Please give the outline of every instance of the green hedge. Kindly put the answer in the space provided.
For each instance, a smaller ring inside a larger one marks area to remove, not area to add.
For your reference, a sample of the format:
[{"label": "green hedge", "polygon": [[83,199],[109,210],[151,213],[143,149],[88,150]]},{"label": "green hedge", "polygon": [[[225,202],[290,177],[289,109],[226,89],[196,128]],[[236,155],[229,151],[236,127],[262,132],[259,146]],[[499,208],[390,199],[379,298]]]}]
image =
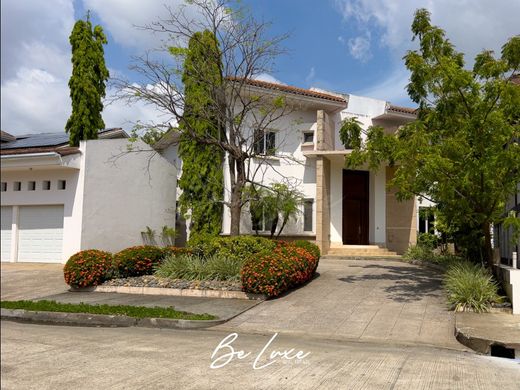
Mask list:
[{"label": "green hedge", "polygon": [[251,293],[264,294],[270,297],[275,297],[292,288],[302,284],[310,280],[313,276],[318,265],[319,257],[315,255],[316,251],[300,247],[293,243],[278,242],[277,246],[269,253],[262,253],[258,256],[253,257],[246,261],[241,271],[242,284],[244,291]]},{"label": "green hedge", "polygon": [[190,240],[188,244],[194,254],[206,257],[217,255],[240,261],[244,261],[253,255],[263,252],[268,252],[274,249],[277,245],[275,241],[262,237],[244,235],[240,236],[226,237],[203,235],[197,235],[195,238]]},{"label": "green hedge", "polygon": [[95,286],[100,284],[113,276],[112,259],[112,254],[108,252],[97,250],[84,250],[72,255],[64,266],[64,278],[66,283],[71,286],[77,288]]},{"label": "green hedge", "polygon": [[135,246],[122,250],[114,255],[114,267],[119,277],[124,278],[152,274],[155,267],[157,267],[165,257],[165,252],[163,248],[152,246]]}]

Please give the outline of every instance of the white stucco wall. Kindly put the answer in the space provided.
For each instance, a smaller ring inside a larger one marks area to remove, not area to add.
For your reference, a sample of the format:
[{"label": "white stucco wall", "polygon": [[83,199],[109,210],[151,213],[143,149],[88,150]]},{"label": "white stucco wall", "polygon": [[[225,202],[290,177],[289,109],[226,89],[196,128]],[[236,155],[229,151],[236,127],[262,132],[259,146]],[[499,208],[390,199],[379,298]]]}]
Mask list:
[{"label": "white stucco wall", "polygon": [[[254,158],[249,160],[247,168],[251,173],[257,172],[251,175],[255,181],[268,185],[277,182],[288,182],[302,192],[305,198],[316,198],[316,175],[315,160],[305,158],[300,148],[303,141],[303,132],[316,131],[316,110],[307,109],[292,112],[274,123],[268,128],[277,132],[276,139],[277,154],[273,157],[269,157],[265,160]],[[313,235],[313,232],[303,232],[303,213],[301,213],[296,220],[292,220],[285,226],[282,235],[292,235],[296,234]],[[241,233],[251,233],[251,222],[248,207],[243,208],[241,222]],[[229,166],[227,160],[224,162],[225,196],[226,201],[230,198]],[[230,215],[229,208],[225,207],[223,222],[223,234],[230,234]]]},{"label": "white stucco wall", "polygon": [[[64,209],[63,232],[63,245],[61,262],[65,262],[71,255],[79,250],[81,238],[79,226],[81,226],[81,208],[80,201],[82,190],[82,182],[80,176],[80,171],[76,169],[69,169],[61,167],[40,169],[28,167],[22,168],[21,167],[14,170],[6,171],[2,171],[2,182],[7,182],[7,191],[1,193],[1,206],[55,205],[63,205]],[[66,190],[58,190],[57,186],[58,180],[66,180]],[[21,191],[13,191],[13,181],[18,181],[22,183],[22,187]],[[36,181],[36,189],[33,191],[27,191],[27,183],[30,181]],[[51,182],[51,190],[42,190],[42,182],[47,180]],[[80,154],[76,155],[80,160]]]},{"label": "white stucco wall", "polygon": [[139,141],[132,144],[132,151],[128,152],[129,141],[125,139],[111,139],[109,140],[93,140],[82,143],[81,147],[85,150],[85,178],[83,204],[82,233],[81,249],[95,248],[114,252],[130,246],[142,244],[141,232],[148,226],[157,232],[157,239],[160,243],[159,235],[163,226],[175,227],[176,167],[143,142]]}]

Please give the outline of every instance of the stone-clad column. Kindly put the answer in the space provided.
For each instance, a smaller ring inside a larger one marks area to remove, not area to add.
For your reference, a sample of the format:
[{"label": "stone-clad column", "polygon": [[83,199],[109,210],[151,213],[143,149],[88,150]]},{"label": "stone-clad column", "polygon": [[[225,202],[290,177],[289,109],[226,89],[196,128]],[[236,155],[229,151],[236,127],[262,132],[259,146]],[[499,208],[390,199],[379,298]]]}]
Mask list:
[{"label": "stone-clad column", "polygon": [[316,242],[323,254],[327,253],[330,246],[330,161],[326,158],[322,156],[318,156],[316,164]]},{"label": "stone-clad column", "polygon": [[[387,248],[402,255],[410,245],[416,243],[417,235],[417,222],[415,198],[405,201],[399,202],[396,197],[397,188],[387,188],[386,193],[386,244]],[[386,167],[386,179],[387,183],[394,178],[395,168],[391,167]]]}]

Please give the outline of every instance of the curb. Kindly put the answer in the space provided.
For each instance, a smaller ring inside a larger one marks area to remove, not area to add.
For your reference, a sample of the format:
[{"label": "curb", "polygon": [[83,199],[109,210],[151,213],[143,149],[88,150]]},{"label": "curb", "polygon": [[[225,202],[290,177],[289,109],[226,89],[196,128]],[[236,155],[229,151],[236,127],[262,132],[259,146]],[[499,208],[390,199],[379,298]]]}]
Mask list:
[{"label": "curb", "polygon": [[95,286],[97,287],[77,288],[70,288],[70,292],[89,292],[112,293],[137,294],[144,295],[156,295],[193,297],[216,298],[234,299],[253,300],[258,300],[263,301],[267,299],[266,295],[258,294],[253,294],[240,291],[216,290],[179,289],[155,287],[142,287],[120,286]]},{"label": "curb", "polygon": [[455,329],[455,336],[458,341],[465,346],[477,352],[482,354],[489,355],[491,351],[491,346],[501,346],[510,349],[520,350],[520,341],[517,343],[504,342],[496,340],[492,340],[484,337],[472,336],[470,330],[463,327],[459,327],[458,323],[456,318]]},{"label": "curb", "polygon": [[156,328],[179,329],[196,329],[207,328],[225,323],[228,319],[206,320],[190,320],[178,319],[156,318],[138,318],[126,316],[82,313],[49,312],[43,311],[30,311],[19,309],[7,309],[1,308],[0,319],[5,320],[23,322],[75,326],[100,327],[139,327]]}]

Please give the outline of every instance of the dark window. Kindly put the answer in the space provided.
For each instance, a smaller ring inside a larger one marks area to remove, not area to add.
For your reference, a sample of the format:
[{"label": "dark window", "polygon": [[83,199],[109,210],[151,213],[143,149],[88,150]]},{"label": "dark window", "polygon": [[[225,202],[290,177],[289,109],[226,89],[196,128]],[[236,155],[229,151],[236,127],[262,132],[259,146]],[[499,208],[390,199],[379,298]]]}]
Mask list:
[{"label": "dark window", "polygon": [[313,199],[306,199],[304,202],[304,230],[305,232],[309,232],[313,231]]},{"label": "dark window", "polygon": [[42,189],[45,190],[50,190],[51,186],[51,182],[49,181],[43,181],[42,185]]},{"label": "dark window", "polygon": [[66,188],[66,180],[59,180],[58,183],[58,189],[61,190],[65,190]]},{"label": "dark window", "polygon": [[303,142],[306,143],[313,143],[314,141],[314,133],[312,132],[305,132]]},{"label": "dark window", "polygon": [[28,184],[28,191],[35,191],[36,187],[36,185],[35,181],[29,181]]},{"label": "dark window", "polygon": [[13,186],[13,190],[16,191],[20,191],[21,189],[21,182],[15,181]]},{"label": "dark window", "polygon": [[262,212],[262,214],[261,218],[256,218],[252,217],[251,219],[252,223],[252,230],[255,231],[271,231],[271,229],[273,225],[273,220],[267,217],[266,213]]},{"label": "dark window", "polygon": [[256,130],[254,134],[254,150],[255,154],[260,155],[274,155],[276,146],[276,133],[271,131]]},{"label": "dark window", "polygon": [[1,188],[0,186],[1,192],[3,192],[7,191],[7,183],[5,182],[1,182]]}]

